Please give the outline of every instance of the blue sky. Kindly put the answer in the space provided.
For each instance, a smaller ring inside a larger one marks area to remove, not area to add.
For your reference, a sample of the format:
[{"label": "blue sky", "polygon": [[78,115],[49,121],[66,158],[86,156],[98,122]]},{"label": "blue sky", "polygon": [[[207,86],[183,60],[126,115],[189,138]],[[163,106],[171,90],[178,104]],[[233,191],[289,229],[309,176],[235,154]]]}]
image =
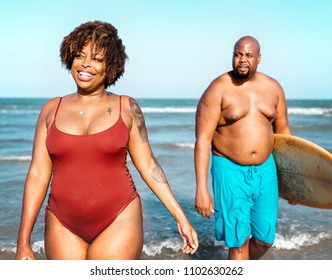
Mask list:
[{"label": "blue sky", "polygon": [[86,21],[97,20],[108,21],[116,27],[126,47],[127,53],[130,59],[127,63],[125,74],[111,91],[132,96],[136,98],[199,98],[211,81],[219,75],[231,69],[232,52],[235,41],[243,35],[251,35],[257,38],[261,45],[262,60],[258,70],[277,79],[284,89],[288,99],[301,98],[313,99],[317,98],[332,99],[331,57],[332,45],[332,0],[274,0],[270,1],[258,0],[247,1],[215,0],[196,1],[166,0],[126,0],[72,1],[12,0],[0,2],[0,50],[1,56],[0,79],[0,97],[51,97],[68,94],[76,90],[75,85],[69,73],[61,65],[59,57],[59,47],[62,39],[78,25]]}]

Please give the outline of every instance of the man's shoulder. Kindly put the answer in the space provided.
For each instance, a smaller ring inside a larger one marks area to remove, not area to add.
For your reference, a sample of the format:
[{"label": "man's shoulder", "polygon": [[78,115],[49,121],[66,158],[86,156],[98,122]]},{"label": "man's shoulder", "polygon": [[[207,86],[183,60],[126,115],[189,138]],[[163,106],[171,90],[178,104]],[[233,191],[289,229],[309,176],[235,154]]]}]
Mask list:
[{"label": "man's shoulder", "polygon": [[229,74],[229,72],[225,72],[227,73],[224,73],[220,75],[213,80],[211,84],[221,85],[226,84],[231,82],[230,72]]},{"label": "man's shoulder", "polygon": [[268,75],[264,73],[260,72],[257,71],[256,73],[256,77],[260,79],[264,80],[268,82],[278,83],[276,79],[271,76]]},{"label": "man's shoulder", "polygon": [[283,91],[282,87],[278,81],[274,78],[270,76],[260,72],[256,72],[257,81],[266,87],[267,87],[273,90],[274,91],[278,92],[282,92]]},{"label": "man's shoulder", "polygon": [[205,91],[203,95],[204,95],[204,98],[211,98],[216,101],[216,105],[218,103],[217,100],[221,98],[222,98],[223,94],[232,86],[231,79],[229,75],[229,73],[225,73],[218,76],[214,79],[213,79],[208,87]]}]

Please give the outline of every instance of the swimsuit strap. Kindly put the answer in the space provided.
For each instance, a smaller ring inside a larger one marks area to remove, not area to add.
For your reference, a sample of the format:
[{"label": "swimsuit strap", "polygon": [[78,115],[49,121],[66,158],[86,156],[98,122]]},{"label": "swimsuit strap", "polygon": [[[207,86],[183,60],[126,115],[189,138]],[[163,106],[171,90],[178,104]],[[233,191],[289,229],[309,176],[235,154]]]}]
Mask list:
[{"label": "swimsuit strap", "polygon": [[119,96],[120,98],[120,107],[119,116],[121,116],[121,95]]},{"label": "swimsuit strap", "polygon": [[59,107],[63,97],[60,97],[56,110],[54,116],[54,121],[55,121]]}]

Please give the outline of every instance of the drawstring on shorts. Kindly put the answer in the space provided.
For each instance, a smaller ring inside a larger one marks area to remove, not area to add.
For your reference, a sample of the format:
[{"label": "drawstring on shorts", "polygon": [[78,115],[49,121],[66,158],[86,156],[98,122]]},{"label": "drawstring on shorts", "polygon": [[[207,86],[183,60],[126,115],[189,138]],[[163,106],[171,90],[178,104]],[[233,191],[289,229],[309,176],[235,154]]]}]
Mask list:
[{"label": "drawstring on shorts", "polygon": [[247,175],[247,180],[254,181],[255,181],[254,178],[253,173],[257,173],[257,169],[254,165],[249,167],[248,166]]}]

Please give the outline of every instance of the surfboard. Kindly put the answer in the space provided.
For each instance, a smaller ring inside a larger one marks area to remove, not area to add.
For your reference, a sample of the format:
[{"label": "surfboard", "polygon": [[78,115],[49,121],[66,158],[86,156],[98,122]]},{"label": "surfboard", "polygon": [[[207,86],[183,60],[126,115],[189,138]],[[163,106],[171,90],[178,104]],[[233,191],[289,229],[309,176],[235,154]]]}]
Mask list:
[{"label": "surfboard", "polygon": [[274,148],[273,153],[277,167],[279,194],[280,197],[298,204],[316,208],[328,209],[332,209],[332,154],[318,145],[307,140],[293,135],[275,134],[274,139]]}]

